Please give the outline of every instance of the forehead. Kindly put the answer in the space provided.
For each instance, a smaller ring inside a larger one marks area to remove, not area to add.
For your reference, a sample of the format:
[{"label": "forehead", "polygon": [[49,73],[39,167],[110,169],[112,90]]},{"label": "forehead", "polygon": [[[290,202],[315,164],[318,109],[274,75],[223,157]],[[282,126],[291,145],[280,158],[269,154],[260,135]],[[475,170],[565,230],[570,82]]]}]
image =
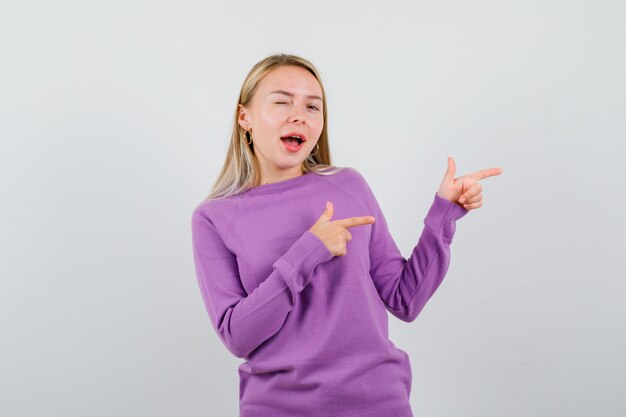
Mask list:
[{"label": "forehead", "polygon": [[307,70],[297,66],[290,65],[288,66],[281,66],[270,71],[259,83],[259,90],[263,95],[267,95],[276,90],[283,90],[300,96],[315,95],[322,96],[322,90],[316,78]]}]

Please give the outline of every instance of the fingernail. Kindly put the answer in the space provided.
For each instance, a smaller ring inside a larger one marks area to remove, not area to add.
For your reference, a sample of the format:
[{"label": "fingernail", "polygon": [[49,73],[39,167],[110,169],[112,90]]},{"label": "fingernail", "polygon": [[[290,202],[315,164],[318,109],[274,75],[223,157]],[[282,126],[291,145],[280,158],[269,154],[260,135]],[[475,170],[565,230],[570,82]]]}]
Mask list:
[{"label": "fingernail", "polygon": [[326,206],[326,208],[329,208],[330,204],[330,201],[327,201]]}]

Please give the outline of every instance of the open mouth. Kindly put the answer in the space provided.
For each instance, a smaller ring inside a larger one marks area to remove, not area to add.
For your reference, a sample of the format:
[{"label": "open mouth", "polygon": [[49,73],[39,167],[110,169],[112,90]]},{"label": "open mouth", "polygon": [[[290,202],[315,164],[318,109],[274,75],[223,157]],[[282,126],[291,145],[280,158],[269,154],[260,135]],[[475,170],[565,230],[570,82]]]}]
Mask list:
[{"label": "open mouth", "polygon": [[281,140],[291,145],[292,146],[298,146],[304,141],[298,137],[290,136],[286,136],[288,137],[282,137]]}]

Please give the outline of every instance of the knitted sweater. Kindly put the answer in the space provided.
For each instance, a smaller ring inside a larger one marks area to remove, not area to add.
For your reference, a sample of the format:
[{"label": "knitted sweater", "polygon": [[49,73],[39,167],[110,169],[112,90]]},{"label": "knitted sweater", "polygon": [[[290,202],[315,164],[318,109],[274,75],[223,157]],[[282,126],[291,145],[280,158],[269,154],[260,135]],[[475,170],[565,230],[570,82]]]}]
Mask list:
[{"label": "knitted sweater", "polygon": [[[413,417],[409,400],[412,381],[412,371],[408,355],[388,339],[388,312],[407,323],[415,320],[444,278],[450,262],[450,247],[456,228],[455,222],[469,211],[435,194],[418,241],[408,259],[403,257],[392,237],[378,202],[363,176],[355,168],[345,167],[331,176],[310,172],[298,177],[255,187],[227,198],[204,201],[192,213],[192,239],[197,282],[211,323],[221,341],[232,354],[246,360],[238,367],[240,417]],[[347,243],[345,256],[334,256],[317,236],[308,230],[323,213],[328,199],[333,203],[333,220],[370,215],[377,219],[374,223],[348,228],[353,238]]]}]

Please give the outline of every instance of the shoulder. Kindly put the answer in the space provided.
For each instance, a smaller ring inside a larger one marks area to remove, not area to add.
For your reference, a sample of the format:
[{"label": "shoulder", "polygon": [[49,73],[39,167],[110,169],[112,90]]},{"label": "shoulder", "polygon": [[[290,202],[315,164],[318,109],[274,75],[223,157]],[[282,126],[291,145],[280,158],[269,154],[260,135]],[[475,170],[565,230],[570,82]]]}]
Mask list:
[{"label": "shoulder", "polygon": [[193,210],[191,215],[192,229],[209,224],[219,233],[225,235],[232,222],[236,215],[239,205],[241,199],[239,195],[228,196],[228,197],[205,200],[199,203]]},{"label": "shoulder", "polygon": [[329,183],[336,188],[349,195],[362,203],[367,207],[370,205],[370,198],[371,190],[364,176],[360,171],[353,167],[341,167],[341,171],[334,174],[329,178]]},{"label": "shoulder", "polygon": [[342,170],[337,178],[337,183],[350,188],[354,190],[360,190],[364,188],[368,188],[369,186],[365,177],[360,171],[353,167],[342,167]]},{"label": "shoulder", "polygon": [[346,166],[344,167],[335,167],[335,172],[331,174],[325,174],[333,184],[352,188],[361,186],[366,182],[364,176],[355,168]]}]

